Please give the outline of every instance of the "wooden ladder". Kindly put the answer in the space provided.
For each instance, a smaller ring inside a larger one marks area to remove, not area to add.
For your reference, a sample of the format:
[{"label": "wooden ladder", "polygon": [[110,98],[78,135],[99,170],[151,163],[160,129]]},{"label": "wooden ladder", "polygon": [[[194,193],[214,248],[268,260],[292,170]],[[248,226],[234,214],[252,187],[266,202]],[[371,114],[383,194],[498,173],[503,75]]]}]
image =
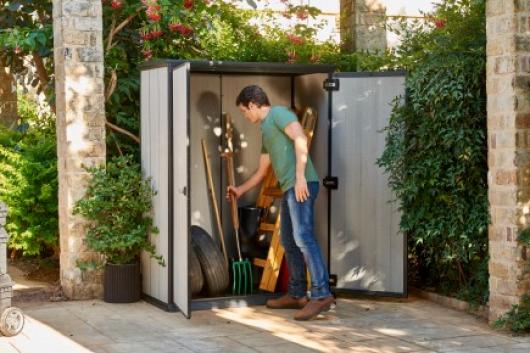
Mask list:
[{"label": "wooden ladder", "polygon": [[[270,165],[263,182],[261,189],[256,202],[256,206],[265,210],[260,225],[258,230],[259,234],[267,234],[272,233],[271,241],[268,252],[267,259],[254,258],[253,264],[263,268],[263,273],[261,279],[259,288],[265,291],[274,292],[276,287],[280,269],[284,254],[284,250],[280,243],[280,210],[278,212],[274,223],[268,223],[267,220],[270,210],[276,199],[282,198],[282,192],[278,185],[277,179]],[[308,139],[308,151],[310,147],[317,121],[317,113],[311,108],[305,108],[302,112],[300,122]]]}]

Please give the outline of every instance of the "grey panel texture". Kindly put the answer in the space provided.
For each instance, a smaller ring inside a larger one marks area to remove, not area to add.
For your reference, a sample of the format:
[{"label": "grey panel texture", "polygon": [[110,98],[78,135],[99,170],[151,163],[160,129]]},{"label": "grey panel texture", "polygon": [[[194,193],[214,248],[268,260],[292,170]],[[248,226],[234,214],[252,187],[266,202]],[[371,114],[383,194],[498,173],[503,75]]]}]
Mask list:
[{"label": "grey panel texture", "polygon": [[[150,175],[150,160],[149,147],[148,145],[150,138],[149,120],[148,118],[150,109],[149,104],[150,99],[149,84],[150,71],[141,71],[141,83],[140,102],[141,118],[140,135],[142,143],[141,144],[141,158],[142,174],[144,178]],[[150,267],[149,254],[146,252],[142,252],[141,259],[142,284],[143,292],[151,296],[150,275]],[[153,216],[153,210],[150,215]]]},{"label": "grey panel texture", "polygon": [[385,135],[382,130],[387,126],[391,111],[391,101],[404,93],[404,76],[389,76],[387,77],[340,77],[340,91],[333,93],[332,148],[332,174],[339,177],[339,189],[332,192],[331,207],[331,273],[337,275],[337,288],[376,292],[404,293],[406,291],[404,239],[399,230],[399,213],[391,191],[388,186],[387,177],[376,164],[376,160],[381,156],[385,145]]},{"label": "grey panel texture", "polygon": [[208,191],[206,172],[202,151],[201,139],[205,139],[208,147],[214,182],[216,189],[217,198],[224,197],[224,194],[220,194],[220,166],[221,162],[219,150],[221,130],[220,113],[220,80],[219,75],[205,74],[192,74],[190,76],[190,122],[191,126],[190,153],[190,190],[192,190],[191,205],[191,223],[203,228],[217,240],[218,234],[213,206]]},{"label": "grey panel texture", "polygon": [[[328,113],[328,93],[323,88],[323,81],[329,76],[326,74],[312,74],[300,76],[295,78],[295,105],[299,108],[311,107],[318,113],[318,121],[311,146],[310,155],[319,176],[320,180],[327,176],[328,168],[328,130],[329,126]],[[315,233],[320,245],[323,256],[327,261],[328,249],[328,193],[326,187],[325,189],[320,182],[320,188],[318,197],[315,206]]]},{"label": "grey panel texture", "polygon": [[[155,246],[157,252],[167,259],[167,245],[168,223],[167,211],[168,203],[168,181],[167,174],[168,152],[167,146],[168,116],[168,82],[167,69],[162,68],[143,71],[141,77],[141,133],[142,141],[141,148],[142,170],[145,177],[152,177],[152,187],[158,192],[152,201],[153,209],[152,214],[155,226],[159,229],[159,234],[150,235],[151,240]],[[167,268],[161,266],[154,260],[144,253],[142,259],[143,289],[144,293],[164,302],[168,302],[167,293]]]},{"label": "grey panel texture", "polygon": [[187,316],[189,316],[188,262],[189,236],[188,213],[188,194],[193,195],[193,190],[189,189],[188,180],[188,146],[190,142],[188,134],[188,96],[189,64],[187,63],[180,66],[173,71],[173,167],[173,191],[174,199],[173,197],[174,257],[174,270],[173,281],[174,301],[178,308]]}]

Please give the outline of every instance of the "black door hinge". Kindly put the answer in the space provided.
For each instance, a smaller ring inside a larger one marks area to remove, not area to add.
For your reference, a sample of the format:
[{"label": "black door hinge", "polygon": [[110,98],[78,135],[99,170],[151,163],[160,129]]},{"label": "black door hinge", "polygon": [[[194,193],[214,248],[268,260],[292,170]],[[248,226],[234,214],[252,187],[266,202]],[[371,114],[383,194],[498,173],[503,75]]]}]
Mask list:
[{"label": "black door hinge", "polygon": [[323,88],[328,91],[338,91],[340,87],[340,83],[339,79],[335,79],[337,78],[333,79],[328,79],[324,80],[323,84]]},{"label": "black door hinge", "polygon": [[332,287],[336,287],[337,285],[337,275],[335,274],[330,274],[329,279],[329,286]]},{"label": "black door hinge", "polygon": [[338,177],[336,177],[328,176],[324,178],[323,183],[323,184],[326,188],[334,190],[338,189]]}]

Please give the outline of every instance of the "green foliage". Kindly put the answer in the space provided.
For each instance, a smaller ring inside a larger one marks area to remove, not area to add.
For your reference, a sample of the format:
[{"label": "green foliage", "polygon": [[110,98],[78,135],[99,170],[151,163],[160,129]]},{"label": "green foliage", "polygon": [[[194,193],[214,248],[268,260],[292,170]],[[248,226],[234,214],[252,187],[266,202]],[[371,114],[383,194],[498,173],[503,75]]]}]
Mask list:
[{"label": "green foliage", "polygon": [[[527,292],[521,299],[520,303],[512,306],[510,310],[494,322],[494,327],[499,328],[506,328],[518,333],[526,332],[530,332],[530,292]],[[527,228],[520,232],[518,239],[521,245],[527,248],[530,248],[530,228]],[[530,265],[529,265],[526,271],[530,271]]]},{"label": "green foliage", "polygon": [[488,282],[487,263],[488,259],[487,228],[489,221],[487,186],[486,95],[485,88],[485,9],[483,0],[445,0],[440,3],[433,14],[437,25],[416,22],[411,25],[402,24],[400,29],[405,41],[396,52],[398,60],[409,71],[406,81],[407,93],[405,101],[396,101],[387,131],[387,141],[385,150],[378,162],[389,174],[390,184],[396,195],[402,212],[401,229],[408,237],[409,253],[417,281],[423,285],[433,287],[443,292],[454,294],[477,303],[486,303],[488,296]]},{"label": "green foliage", "polygon": [[42,255],[52,250],[56,251],[58,244],[57,174],[55,125],[53,116],[38,113],[36,105],[23,97],[19,97],[19,113],[22,123],[17,131],[13,131],[0,127],[0,197],[9,207],[6,229],[10,236],[9,247],[22,251],[23,255]]},{"label": "green foliage", "polygon": [[53,84],[53,38],[52,15],[52,2],[43,0],[9,0],[0,2],[0,67],[10,67],[12,72],[24,75],[28,74],[28,55],[31,55],[32,64],[37,68],[37,74],[30,83],[34,87],[40,92],[44,92],[49,103],[53,102],[54,97]]},{"label": "green foliage", "polygon": [[526,293],[523,297],[519,305],[513,305],[511,309],[494,323],[494,327],[499,328],[508,328],[513,331],[519,333],[526,332],[530,332],[530,293]]},{"label": "green foliage", "polygon": [[77,202],[74,208],[74,214],[78,214],[90,221],[85,239],[89,248],[104,255],[107,262],[114,264],[127,264],[138,260],[142,250],[146,251],[162,265],[164,264],[162,257],[155,254],[155,249],[149,238],[149,233],[153,234],[159,232],[153,225],[153,220],[149,215],[151,211],[151,200],[155,193],[150,184],[150,180],[143,180],[141,174],[139,165],[134,162],[131,156],[115,157],[107,163],[105,167],[88,168],[92,175],[85,197]]}]

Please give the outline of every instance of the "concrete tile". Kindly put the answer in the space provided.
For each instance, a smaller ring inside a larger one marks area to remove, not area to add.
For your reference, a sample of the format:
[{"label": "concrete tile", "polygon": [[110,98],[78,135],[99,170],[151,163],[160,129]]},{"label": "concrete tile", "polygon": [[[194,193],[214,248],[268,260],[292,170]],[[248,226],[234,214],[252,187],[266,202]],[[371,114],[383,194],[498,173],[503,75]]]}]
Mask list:
[{"label": "concrete tile", "polygon": [[415,344],[392,338],[382,338],[370,340],[351,343],[344,346],[344,348],[353,353],[372,353],[370,352],[379,353],[390,353],[413,352],[419,352],[424,351],[429,349]]},{"label": "concrete tile", "polygon": [[253,348],[271,345],[285,343],[285,340],[274,336],[274,335],[266,333],[253,333],[255,334],[237,335],[233,335],[229,336],[230,339],[245,345]]},{"label": "concrete tile", "polygon": [[5,353],[18,353],[20,352],[11,345],[11,344],[6,341],[8,340],[3,340],[3,338],[0,338],[0,352]]},{"label": "concrete tile", "polygon": [[434,350],[445,352],[457,349],[476,348],[484,348],[501,346],[515,343],[513,341],[501,336],[492,335],[484,336],[479,336],[457,337],[445,339],[426,341],[420,341],[412,340],[416,343]]},{"label": "concrete tile", "polygon": [[194,352],[202,353],[205,352],[256,352],[256,350],[250,347],[230,339],[227,337],[205,337],[200,339],[195,338],[191,338],[185,339],[183,338],[178,340],[179,343]]},{"label": "concrete tile", "polygon": [[320,352],[320,351],[307,348],[297,344],[293,343],[281,343],[283,344],[272,345],[260,347],[256,347],[256,351],[263,353],[305,353]]}]

